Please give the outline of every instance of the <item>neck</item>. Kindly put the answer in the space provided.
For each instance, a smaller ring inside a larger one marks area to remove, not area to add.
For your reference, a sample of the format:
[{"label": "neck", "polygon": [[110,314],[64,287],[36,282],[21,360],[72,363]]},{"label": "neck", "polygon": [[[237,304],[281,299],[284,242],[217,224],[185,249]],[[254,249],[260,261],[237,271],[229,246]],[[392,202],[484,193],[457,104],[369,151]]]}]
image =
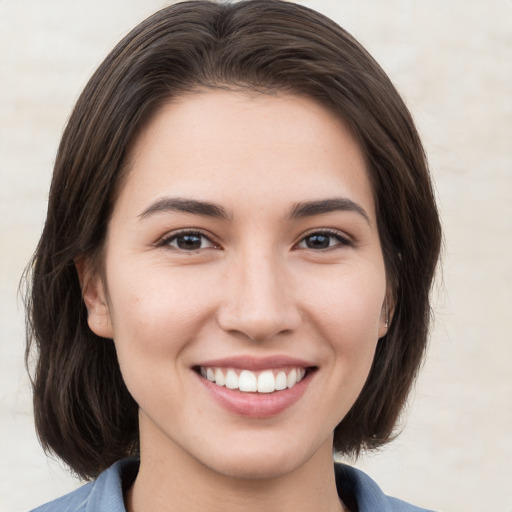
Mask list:
[{"label": "neck", "polygon": [[330,442],[324,445],[307,461],[289,473],[265,478],[242,478],[216,472],[174,445],[152,450],[153,443],[146,445],[141,436],[141,465],[135,482],[125,496],[127,512],[143,512],[157,510],[164,512],[195,512],[207,510],[211,512],[232,512],[242,510],[249,512],[268,510],[275,512],[305,512],[321,510],[327,512],[340,512],[346,510],[337,495],[332,458],[332,446]]}]

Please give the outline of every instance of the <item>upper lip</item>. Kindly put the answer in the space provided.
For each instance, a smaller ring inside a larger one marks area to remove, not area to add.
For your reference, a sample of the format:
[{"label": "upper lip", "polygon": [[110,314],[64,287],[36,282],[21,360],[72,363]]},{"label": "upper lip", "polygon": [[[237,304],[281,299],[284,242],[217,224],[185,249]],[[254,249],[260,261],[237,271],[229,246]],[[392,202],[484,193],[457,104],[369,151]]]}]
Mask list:
[{"label": "upper lip", "polygon": [[287,367],[305,368],[314,367],[315,365],[309,361],[303,359],[290,356],[280,355],[274,356],[258,357],[244,355],[240,356],[234,356],[204,361],[196,365],[202,367],[212,367],[242,369],[257,371]]}]

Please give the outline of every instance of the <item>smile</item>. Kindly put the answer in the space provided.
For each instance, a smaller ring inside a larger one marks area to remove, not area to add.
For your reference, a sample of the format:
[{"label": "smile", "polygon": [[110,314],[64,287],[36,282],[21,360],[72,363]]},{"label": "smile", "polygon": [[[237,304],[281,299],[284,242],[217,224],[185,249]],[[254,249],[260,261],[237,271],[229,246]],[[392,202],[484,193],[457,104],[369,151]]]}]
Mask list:
[{"label": "smile", "polygon": [[280,369],[268,369],[261,371],[253,371],[246,369],[241,370],[232,368],[208,367],[200,366],[199,371],[204,378],[218,386],[247,393],[271,393],[293,388],[297,384],[302,381],[307,372],[307,368],[299,367]]}]

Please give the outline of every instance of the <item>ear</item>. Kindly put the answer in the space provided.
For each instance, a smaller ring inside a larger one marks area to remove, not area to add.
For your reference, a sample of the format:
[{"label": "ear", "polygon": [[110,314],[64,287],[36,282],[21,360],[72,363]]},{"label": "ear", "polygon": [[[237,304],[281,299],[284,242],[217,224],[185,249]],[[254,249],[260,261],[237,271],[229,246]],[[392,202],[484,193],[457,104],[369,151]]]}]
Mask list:
[{"label": "ear", "polygon": [[97,335],[104,338],[113,338],[113,331],[111,317],[104,283],[98,271],[92,269],[92,265],[89,258],[80,257],[75,260],[75,265],[78,275],[82,292],[82,296],[86,306],[88,314],[88,324],[90,329]]},{"label": "ear", "polygon": [[381,310],[379,325],[379,331],[378,335],[379,339],[383,337],[388,333],[391,323],[394,311],[394,301],[392,295],[388,292],[385,297]]}]

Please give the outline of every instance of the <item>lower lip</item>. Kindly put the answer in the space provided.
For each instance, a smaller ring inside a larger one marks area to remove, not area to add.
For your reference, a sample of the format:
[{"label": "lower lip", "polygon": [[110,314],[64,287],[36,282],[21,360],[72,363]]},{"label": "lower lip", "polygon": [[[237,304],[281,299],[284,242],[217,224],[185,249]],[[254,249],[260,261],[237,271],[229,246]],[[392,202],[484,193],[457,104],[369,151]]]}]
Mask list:
[{"label": "lower lip", "polygon": [[201,383],[217,402],[231,412],[240,415],[252,418],[267,418],[275,416],[281,413],[290,407],[299,400],[304,393],[311,380],[313,373],[308,372],[304,378],[293,387],[271,393],[243,392],[222,387],[213,383],[201,376],[197,375]]}]

